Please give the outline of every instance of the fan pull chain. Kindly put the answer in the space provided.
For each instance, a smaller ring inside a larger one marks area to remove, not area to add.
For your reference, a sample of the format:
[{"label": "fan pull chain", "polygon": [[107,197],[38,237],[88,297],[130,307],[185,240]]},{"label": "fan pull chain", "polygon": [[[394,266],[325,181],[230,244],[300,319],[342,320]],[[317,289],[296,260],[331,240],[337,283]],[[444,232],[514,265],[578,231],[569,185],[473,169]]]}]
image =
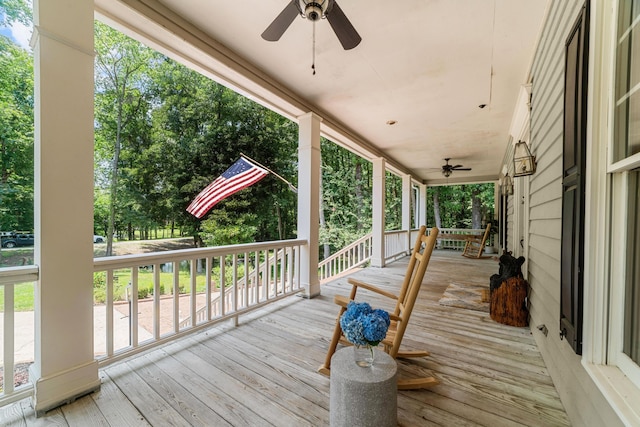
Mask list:
[{"label": "fan pull chain", "polygon": [[313,24],[312,47],[312,64],[311,69],[312,67],[313,73],[311,74],[315,75],[316,74],[315,65],[315,52],[316,32],[316,23],[314,20]]}]

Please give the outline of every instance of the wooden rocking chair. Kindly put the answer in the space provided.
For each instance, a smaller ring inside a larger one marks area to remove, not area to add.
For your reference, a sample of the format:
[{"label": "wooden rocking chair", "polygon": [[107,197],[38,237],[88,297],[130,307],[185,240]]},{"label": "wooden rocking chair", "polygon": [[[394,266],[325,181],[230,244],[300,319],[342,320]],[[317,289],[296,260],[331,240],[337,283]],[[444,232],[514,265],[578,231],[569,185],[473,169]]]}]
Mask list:
[{"label": "wooden rocking chair", "polygon": [[474,237],[467,237],[464,249],[462,256],[479,259],[484,251],[485,247],[490,231],[491,223],[488,223],[484,233],[482,236]]},{"label": "wooden rocking chair", "polygon": [[[353,286],[349,298],[339,295],[334,297],[334,302],[341,306],[337,319],[333,335],[324,364],[317,370],[326,375],[330,375],[330,368],[331,358],[335,352],[339,342],[350,345],[343,335],[339,320],[341,316],[346,310],[349,301],[355,300],[357,289],[362,288],[376,293],[396,301],[394,312],[390,314],[391,324],[385,338],[382,342],[385,351],[394,359],[399,358],[426,357],[430,353],[426,351],[400,351],[400,346],[419,292],[436,240],[439,230],[433,227],[429,236],[425,235],[426,227],[422,226],[412,252],[411,257],[399,295],[395,295],[372,285],[351,278],[347,281]],[[413,379],[398,379],[398,389],[417,389],[430,387],[439,384],[438,380],[433,377],[426,377]]]}]

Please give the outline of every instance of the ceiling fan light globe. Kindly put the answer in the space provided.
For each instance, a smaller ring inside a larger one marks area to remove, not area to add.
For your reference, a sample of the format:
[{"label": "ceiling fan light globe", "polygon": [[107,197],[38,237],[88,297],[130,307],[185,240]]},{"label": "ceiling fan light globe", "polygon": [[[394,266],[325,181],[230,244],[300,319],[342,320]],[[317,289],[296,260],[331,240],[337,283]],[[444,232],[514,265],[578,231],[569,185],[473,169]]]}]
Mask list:
[{"label": "ceiling fan light globe", "polygon": [[328,4],[328,0],[322,1],[310,1],[302,0],[302,4],[304,12],[304,16],[311,21],[317,21],[323,18]]}]

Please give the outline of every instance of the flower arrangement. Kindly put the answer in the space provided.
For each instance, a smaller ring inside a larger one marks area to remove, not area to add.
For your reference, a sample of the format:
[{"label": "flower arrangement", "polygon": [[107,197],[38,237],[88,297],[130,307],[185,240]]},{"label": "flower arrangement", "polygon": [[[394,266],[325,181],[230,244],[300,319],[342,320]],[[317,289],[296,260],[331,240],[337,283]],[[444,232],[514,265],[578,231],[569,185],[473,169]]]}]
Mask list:
[{"label": "flower arrangement", "polygon": [[370,305],[365,302],[359,303],[352,301],[347,304],[347,309],[342,315],[340,319],[340,325],[345,336],[348,341],[357,346],[376,346],[385,338],[390,322],[390,318],[387,312],[381,309],[372,309]]}]

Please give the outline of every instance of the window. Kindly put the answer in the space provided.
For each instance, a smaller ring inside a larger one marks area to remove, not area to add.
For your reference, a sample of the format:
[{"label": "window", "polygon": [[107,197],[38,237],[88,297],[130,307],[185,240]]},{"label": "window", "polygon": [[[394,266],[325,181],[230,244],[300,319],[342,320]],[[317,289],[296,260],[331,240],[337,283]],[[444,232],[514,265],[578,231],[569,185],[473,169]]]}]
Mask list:
[{"label": "window", "polygon": [[624,330],[623,352],[633,360],[636,364],[640,364],[640,171],[636,170],[629,174],[628,192],[627,247],[625,289]]},{"label": "window", "polygon": [[627,0],[620,3],[618,23],[618,32],[615,97],[616,98],[615,111],[614,148],[614,161],[622,160],[640,152],[640,22],[640,0]]},{"label": "window", "polygon": [[[618,366],[636,385],[640,385],[640,168],[640,0],[621,0],[619,4],[617,24],[614,114],[612,153],[613,186],[612,255],[612,273],[611,284],[614,296],[611,307],[611,314],[613,322],[613,333],[611,337],[610,362]],[[623,307],[622,313],[616,314]]]}]

